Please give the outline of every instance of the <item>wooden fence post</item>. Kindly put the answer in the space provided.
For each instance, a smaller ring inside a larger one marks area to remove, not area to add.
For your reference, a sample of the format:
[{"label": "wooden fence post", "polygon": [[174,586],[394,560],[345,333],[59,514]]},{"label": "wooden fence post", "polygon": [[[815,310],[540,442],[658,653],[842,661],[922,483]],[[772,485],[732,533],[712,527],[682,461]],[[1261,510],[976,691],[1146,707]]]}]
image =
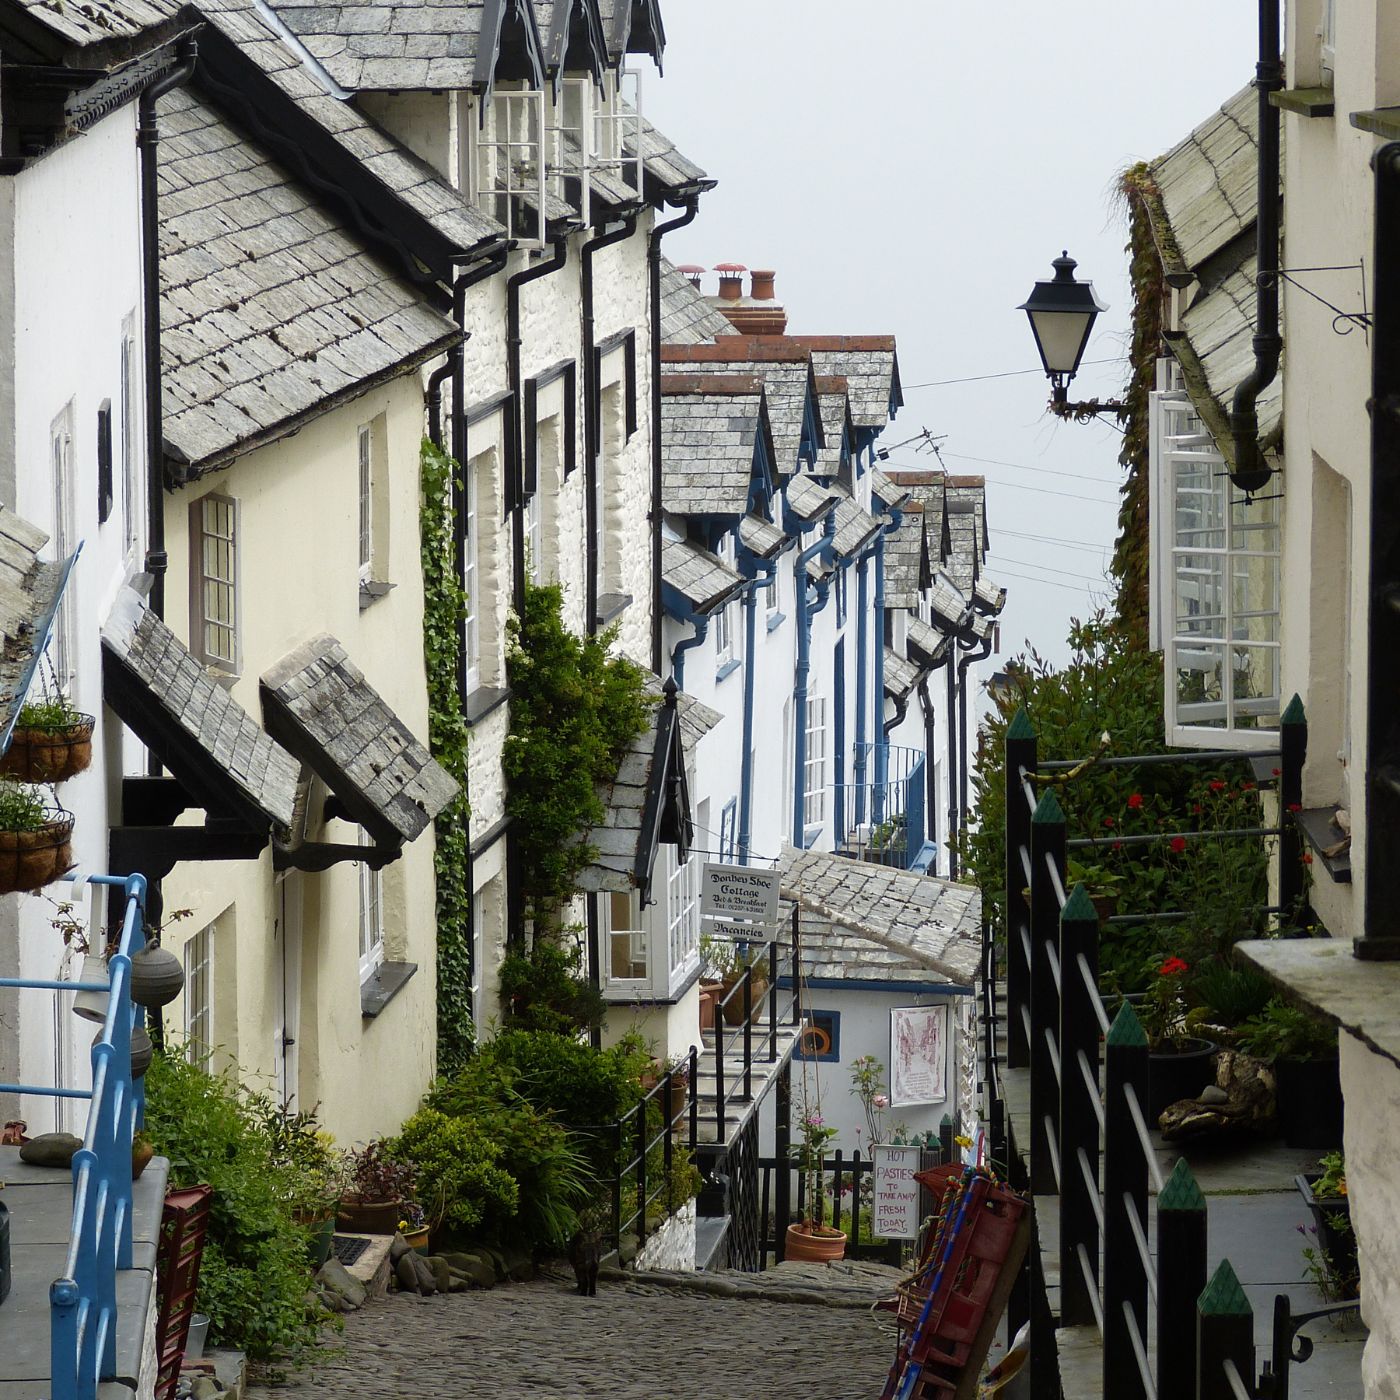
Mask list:
[{"label": "wooden fence post", "polygon": [[1054,792],[1048,792],[1040,799],[1030,823],[1031,876],[1030,961],[1031,976],[1029,1057],[1030,1067],[1030,1164],[1032,1193],[1051,1196],[1059,1191],[1053,1156],[1058,1147],[1060,1088],[1052,1042],[1059,1029],[1059,998],[1052,962],[1059,939],[1060,901],[1049,870],[1052,862],[1063,878],[1065,863],[1065,817]]},{"label": "wooden fence post", "polygon": [[1235,1393],[1225,1374],[1224,1363],[1231,1360],[1246,1388],[1254,1393],[1254,1326],[1252,1309],[1233,1269],[1227,1260],[1222,1260],[1197,1302],[1196,1361],[1196,1400],[1235,1400]]},{"label": "wooden fence post", "polygon": [[[1061,1325],[1091,1325],[1094,1321],[1100,1243],[1095,1210],[1099,1171],[1099,1088],[1098,1019],[1095,1009],[1099,927],[1097,913],[1083,885],[1076,886],[1060,914],[1060,956],[1061,978],[1059,1036],[1061,1063],[1060,1135],[1059,1144],[1061,1166],[1060,1227]],[[1089,1263],[1088,1279],[1081,1261],[1081,1246]],[[1087,979],[1080,965],[1081,956],[1088,971]]]},{"label": "wooden fence post", "polygon": [[1007,975],[1007,1067],[1024,1069],[1029,1063],[1029,1043],[1022,1012],[1030,1006],[1030,967],[1025,944],[1030,925],[1029,903],[1022,892],[1029,882],[1022,862],[1022,849],[1029,851],[1031,811],[1023,791],[1021,772],[1034,773],[1037,761],[1037,739],[1026,713],[1021,708],[1007,729],[1005,743],[1005,873],[1006,907],[1005,928]]},{"label": "wooden fence post", "polygon": [[1107,1036],[1105,1048],[1104,1208],[1105,1216],[1103,1275],[1104,1396],[1119,1400],[1141,1400],[1147,1393],[1131,1334],[1129,1315],[1133,1318],[1145,1350],[1147,1336],[1147,1275],[1135,1235],[1134,1222],[1146,1233],[1148,1164],[1125,1094],[1131,1085],[1141,1106],[1147,1102],[1148,1068],[1148,1040],[1130,1004],[1124,1001]]},{"label": "wooden fence post", "polygon": [[1195,1353],[1186,1340],[1194,1336],[1196,1302],[1205,1287],[1207,1274],[1207,1203],[1184,1158],[1179,1158],[1157,1201],[1157,1262],[1158,1284],[1157,1309],[1157,1396],[1192,1397],[1195,1380]]}]

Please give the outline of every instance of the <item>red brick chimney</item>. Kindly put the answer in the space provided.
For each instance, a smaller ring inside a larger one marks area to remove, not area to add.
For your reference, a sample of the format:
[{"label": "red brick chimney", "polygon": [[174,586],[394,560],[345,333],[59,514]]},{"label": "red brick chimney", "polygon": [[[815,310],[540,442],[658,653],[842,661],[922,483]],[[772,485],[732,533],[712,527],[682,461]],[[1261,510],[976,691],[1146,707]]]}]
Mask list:
[{"label": "red brick chimney", "polygon": [[739,334],[755,336],[782,336],[787,326],[785,310],[775,299],[774,287],[776,272],[770,269],[755,269],[751,275],[751,295],[746,298],[741,295],[739,275],[744,269],[739,264],[724,264],[719,267],[721,278],[718,308],[731,322]]}]

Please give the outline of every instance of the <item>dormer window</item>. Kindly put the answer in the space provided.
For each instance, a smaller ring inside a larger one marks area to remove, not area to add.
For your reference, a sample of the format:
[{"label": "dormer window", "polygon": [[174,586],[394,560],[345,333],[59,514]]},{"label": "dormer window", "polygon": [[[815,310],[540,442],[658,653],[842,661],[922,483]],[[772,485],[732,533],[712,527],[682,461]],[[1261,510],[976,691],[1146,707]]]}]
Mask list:
[{"label": "dormer window", "polygon": [[546,195],[544,147],[545,120],[543,91],[518,85],[498,85],[489,97],[473,99],[472,108],[476,121],[468,184],[474,203],[507,229],[508,236],[527,248],[543,248]]},{"label": "dormer window", "polygon": [[642,188],[641,130],[641,74],[628,68],[617,81],[610,76],[601,92],[590,77],[565,77],[554,110],[547,157],[550,193],[574,207],[585,223],[592,223],[592,200],[597,194],[613,205],[625,199],[624,190],[639,194]]}]

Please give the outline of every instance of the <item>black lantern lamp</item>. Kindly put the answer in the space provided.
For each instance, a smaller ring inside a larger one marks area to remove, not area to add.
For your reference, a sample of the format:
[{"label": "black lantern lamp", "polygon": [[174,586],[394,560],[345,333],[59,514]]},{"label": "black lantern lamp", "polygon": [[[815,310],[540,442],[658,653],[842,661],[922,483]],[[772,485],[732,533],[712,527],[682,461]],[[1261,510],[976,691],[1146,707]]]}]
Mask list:
[{"label": "black lantern lamp", "polygon": [[1051,412],[1060,417],[1087,419],[1101,412],[1115,412],[1121,417],[1123,406],[1115,402],[1071,404],[1067,400],[1067,385],[1077,372],[1097,316],[1109,308],[1099,300],[1091,282],[1078,280],[1073,276],[1077,263],[1065,252],[1053,261],[1054,279],[1037,281],[1029,298],[1019,308],[1026,312],[1045,371],[1052,384]]}]

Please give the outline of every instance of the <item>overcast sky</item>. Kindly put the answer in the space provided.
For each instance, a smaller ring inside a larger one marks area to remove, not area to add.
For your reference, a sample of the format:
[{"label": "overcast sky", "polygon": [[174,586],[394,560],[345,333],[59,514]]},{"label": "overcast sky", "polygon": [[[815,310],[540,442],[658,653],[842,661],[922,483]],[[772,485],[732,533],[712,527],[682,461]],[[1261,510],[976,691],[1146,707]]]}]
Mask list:
[{"label": "overcast sky", "polygon": [[[940,437],[948,470],[986,476],[992,549],[986,572],[1009,589],[1001,659],[1030,641],[1043,654],[1062,659],[1068,621],[1110,597],[1104,576],[1116,528],[1119,433],[1108,425],[1059,424],[1043,412],[1048,393],[1024,314],[1015,310],[1065,247],[1109,304],[1084,359],[1108,361],[1080,371],[1070,397],[1115,396],[1123,386],[1130,300],[1126,279],[1126,221],[1113,193],[1123,168],[1164,152],[1254,76],[1256,7],[1240,0],[1178,0],[1167,10],[1135,0],[1007,0],[998,4],[911,0],[662,0],[668,41],[663,79],[647,73],[643,108],[688,156],[719,180],[693,225],[665,242],[672,261],[773,268],[793,333],[895,333],[907,403],[882,441],[896,444],[927,429]],[[934,468],[935,460],[905,447],[890,460]],[[959,385],[930,382],[1010,373]]]}]

